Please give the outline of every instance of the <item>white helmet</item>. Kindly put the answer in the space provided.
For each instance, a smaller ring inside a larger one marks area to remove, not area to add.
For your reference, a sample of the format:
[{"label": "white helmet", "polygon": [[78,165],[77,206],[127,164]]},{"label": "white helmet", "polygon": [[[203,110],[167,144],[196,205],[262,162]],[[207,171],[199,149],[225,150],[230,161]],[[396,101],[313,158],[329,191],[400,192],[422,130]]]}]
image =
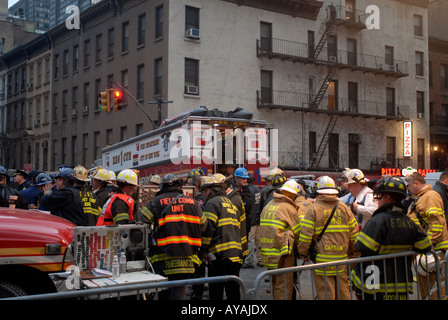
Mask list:
[{"label": "white helmet", "polygon": [[109,181],[116,181],[117,179],[116,180],[116,175],[114,171],[110,170],[109,171],[110,178]]},{"label": "white helmet", "polygon": [[77,165],[73,170],[75,171],[76,179],[82,181],[86,181],[84,182],[90,181],[88,174],[88,172],[86,168],[80,165]]},{"label": "white helmet", "polygon": [[416,256],[416,258],[417,270],[419,274],[425,276],[434,272],[436,263],[435,262],[435,258],[433,254],[420,254]]},{"label": "white helmet", "polygon": [[316,181],[317,193],[322,194],[338,194],[339,192],[337,188],[333,179],[328,176],[320,176]]},{"label": "white helmet", "polygon": [[283,170],[277,167],[274,168],[269,171],[269,174],[268,178],[272,179],[274,176],[279,175],[284,175],[284,174]]},{"label": "white helmet", "polygon": [[110,179],[110,173],[108,170],[101,167],[97,167],[93,174],[92,173],[91,178],[97,179],[103,181],[109,181]]},{"label": "white helmet", "polygon": [[130,169],[125,169],[121,171],[116,178],[117,181],[123,182],[131,185],[138,186],[138,177],[134,170]]},{"label": "white helmet", "polygon": [[301,186],[294,180],[289,180],[285,182],[282,187],[279,188],[280,191],[285,191],[294,194],[299,194],[301,190]]},{"label": "white helmet", "polygon": [[364,174],[361,170],[357,169],[352,169],[345,173],[346,184],[347,183],[364,183],[370,181],[366,178],[365,178]]},{"label": "white helmet", "polygon": [[149,181],[150,182],[154,183],[158,185],[161,184],[162,180],[160,176],[156,174],[157,175],[152,175]]}]

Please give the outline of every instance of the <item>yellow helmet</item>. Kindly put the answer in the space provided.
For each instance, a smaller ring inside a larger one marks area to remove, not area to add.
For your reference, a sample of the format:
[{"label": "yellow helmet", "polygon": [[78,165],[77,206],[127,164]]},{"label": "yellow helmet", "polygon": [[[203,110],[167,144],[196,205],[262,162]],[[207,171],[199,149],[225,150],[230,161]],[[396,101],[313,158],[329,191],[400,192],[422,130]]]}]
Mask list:
[{"label": "yellow helmet", "polygon": [[213,185],[225,184],[225,180],[227,179],[223,174],[217,173],[211,176],[202,176],[201,179],[201,185],[200,189],[202,190]]},{"label": "yellow helmet", "polygon": [[138,186],[138,177],[134,170],[130,169],[125,169],[121,171],[116,178],[117,181],[123,182],[131,185]]},{"label": "yellow helmet", "polygon": [[74,170],[76,175],[76,179],[82,181],[90,181],[89,177],[88,176],[88,172],[86,168],[80,165],[78,165],[72,170]]},{"label": "yellow helmet", "polygon": [[97,167],[96,169],[91,176],[91,178],[97,179],[103,181],[109,181],[110,179],[110,173],[108,170],[101,167]]},{"label": "yellow helmet", "polygon": [[158,184],[158,185],[162,183],[162,180],[160,176],[156,174],[154,175],[152,175],[149,181],[153,183]]}]

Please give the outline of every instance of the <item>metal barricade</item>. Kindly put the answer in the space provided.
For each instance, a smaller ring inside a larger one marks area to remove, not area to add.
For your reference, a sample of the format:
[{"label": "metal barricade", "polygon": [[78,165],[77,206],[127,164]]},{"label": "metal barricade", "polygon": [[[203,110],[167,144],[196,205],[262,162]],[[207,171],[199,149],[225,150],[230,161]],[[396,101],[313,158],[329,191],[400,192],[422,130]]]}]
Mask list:
[{"label": "metal barricade", "polygon": [[[363,287],[356,292],[352,281],[351,272],[356,265],[360,264],[361,275],[359,279],[364,279],[364,274],[365,266],[370,266],[381,261],[383,269],[385,271],[387,262],[393,265],[394,278],[395,284],[392,290],[386,289],[384,295],[383,299],[392,299],[423,300],[430,298],[440,300],[445,299],[448,295],[448,288],[442,289],[445,284],[444,277],[448,271],[448,253],[441,260],[442,254],[432,251],[428,254],[434,258],[434,271],[423,276],[418,274],[415,257],[419,254],[413,251],[409,251],[399,253],[365,257],[318,264],[310,264],[292,267],[264,271],[257,276],[254,288],[249,290],[248,297],[259,301],[262,279],[270,277],[271,286],[270,291],[273,297],[272,276],[276,276],[283,275],[284,283],[285,301],[287,298],[287,288],[286,275],[290,273],[296,273],[294,288],[296,292],[296,298],[302,300],[312,300],[316,299],[317,294],[314,282],[314,271],[317,269],[323,270],[325,280],[330,276],[327,275],[328,270],[336,268],[336,273],[335,278],[337,296],[340,296],[340,276],[338,271],[347,270],[349,286],[349,290],[350,300],[358,300],[367,298]],[[397,270],[397,263],[398,259],[404,260],[405,267],[411,258],[412,271],[409,275],[407,271],[408,269],[406,266],[404,278],[406,286],[410,283],[417,288],[412,288],[412,295],[408,294],[407,287],[404,294],[403,288],[399,293],[399,285],[397,282],[397,274],[404,269]],[[373,289],[373,295],[369,295],[370,298],[377,299],[378,291],[375,286]],[[325,281],[324,293],[325,300],[328,300],[327,282]],[[428,296],[422,297],[420,291],[424,291],[428,292]],[[387,278],[383,281],[388,284]],[[362,282],[362,286],[366,283]]]},{"label": "metal barricade", "polygon": [[241,300],[246,300],[246,289],[241,279],[236,276],[218,276],[216,277],[210,277],[172,281],[166,281],[142,284],[122,285],[95,289],[77,290],[54,293],[31,295],[1,299],[0,300],[57,300],[82,298],[84,297],[90,299],[121,298],[122,293],[135,292],[138,300],[141,294],[151,291],[158,293],[159,290],[174,287],[195,285],[227,282],[232,281],[237,283],[240,286]]}]

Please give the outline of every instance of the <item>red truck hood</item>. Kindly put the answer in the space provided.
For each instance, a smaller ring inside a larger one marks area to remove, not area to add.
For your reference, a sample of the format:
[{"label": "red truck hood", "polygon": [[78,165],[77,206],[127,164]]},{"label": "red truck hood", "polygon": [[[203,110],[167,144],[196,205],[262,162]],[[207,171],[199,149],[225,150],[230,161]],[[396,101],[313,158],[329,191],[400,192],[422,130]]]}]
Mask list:
[{"label": "red truck hood", "polygon": [[73,227],[77,226],[65,219],[46,213],[36,210],[27,210],[6,208],[0,207],[0,248],[38,247],[45,243],[49,243],[53,244],[58,243],[63,246],[67,246],[71,243],[73,235]]}]

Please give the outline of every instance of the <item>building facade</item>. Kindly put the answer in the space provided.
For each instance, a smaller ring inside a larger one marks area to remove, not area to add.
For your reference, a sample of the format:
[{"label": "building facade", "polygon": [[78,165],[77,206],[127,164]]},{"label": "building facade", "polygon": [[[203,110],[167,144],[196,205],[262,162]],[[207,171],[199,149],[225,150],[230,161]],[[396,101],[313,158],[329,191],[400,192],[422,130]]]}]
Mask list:
[{"label": "building facade", "polygon": [[[149,103],[159,98],[173,103],[162,103],[161,120],[203,105],[229,112],[239,105],[254,114],[254,118],[266,120],[269,128],[278,129],[279,165],[298,170],[340,170],[346,167],[356,167],[366,171],[377,172],[384,166],[395,168],[411,166],[429,170],[430,140],[429,132],[428,37],[428,2],[409,0],[270,1],[192,0],[181,1],[165,0],[154,1],[128,0],[100,2],[81,13],[81,28],[68,30],[63,22],[46,33],[51,44],[51,109],[50,114],[51,132],[48,142],[49,171],[59,166],[81,164],[88,167],[98,164],[102,148],[152,129],[159,124],[157,105]],[[110,88],[126,88],[125,103],[120,112],[105,112],[98,109],[98,93]],[[405,155],[404,122],[412,123],[412,129]],[[374,5],[378,10],[365,12],[369,5]]]}]

